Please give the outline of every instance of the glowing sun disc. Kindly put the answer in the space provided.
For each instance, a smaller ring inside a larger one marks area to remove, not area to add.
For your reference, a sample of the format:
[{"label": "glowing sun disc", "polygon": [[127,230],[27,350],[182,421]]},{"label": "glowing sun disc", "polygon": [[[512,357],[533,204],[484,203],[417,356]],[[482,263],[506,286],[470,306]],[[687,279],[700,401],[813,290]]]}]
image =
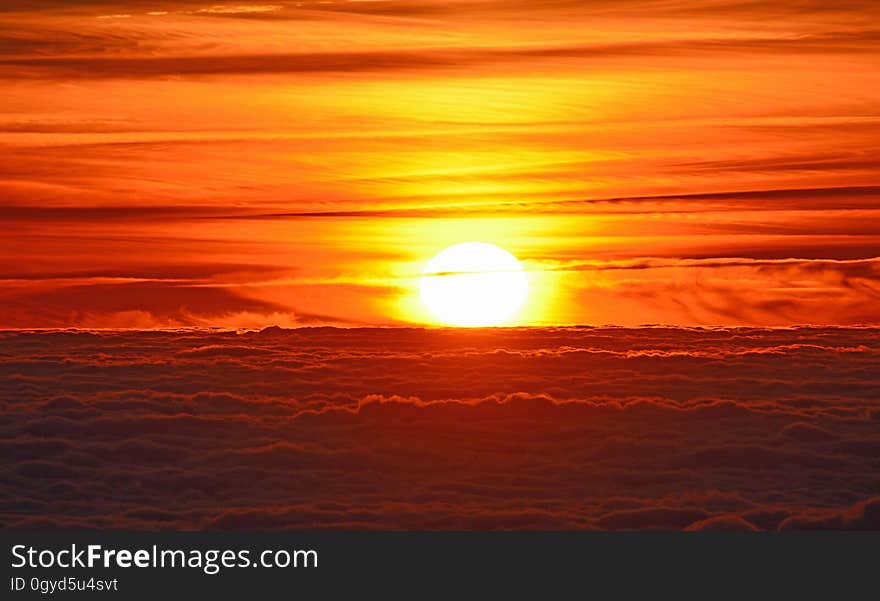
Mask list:
[{"label": "glowing sun disc", "polygon": [[519,261],[510,253],[494,245],[480,242],[467,242],[448,247],[432,258],[425,266],[420,283],[420,295],[423,302],[437,319],[446,324],[471,327],[496,325],[507,321],[522,306],[528,291],[527,277]]}]

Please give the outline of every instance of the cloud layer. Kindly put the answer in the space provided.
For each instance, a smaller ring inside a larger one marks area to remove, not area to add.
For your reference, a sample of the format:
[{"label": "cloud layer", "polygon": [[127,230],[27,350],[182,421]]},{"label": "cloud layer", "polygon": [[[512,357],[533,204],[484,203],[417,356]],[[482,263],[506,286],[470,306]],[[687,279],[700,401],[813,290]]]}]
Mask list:
[{"label": "cloud layer", "polygon": [[316,328],[233,332],[204,330],[105,332],[44,331],[3,333],[0,343],[2,482],[0,521],[6,528],[261,529],[298,528],[532,529],[682,529],[765,530],[805,528],[880,529],[880,415],[876,377],[880,364],[879,330],[870,328],[656,328],[559,328],[474,331]]}]

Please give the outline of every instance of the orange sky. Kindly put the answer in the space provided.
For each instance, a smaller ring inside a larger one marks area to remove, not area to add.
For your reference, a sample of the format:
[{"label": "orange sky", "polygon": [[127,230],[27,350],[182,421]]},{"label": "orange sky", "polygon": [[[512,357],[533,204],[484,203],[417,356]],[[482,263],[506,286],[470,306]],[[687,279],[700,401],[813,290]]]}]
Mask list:
[{"label": "orange sky", "polygon": [[880,5],[876,1],[775,3],[656,1],[331,0],[265,4],[94,0],[6,0],[0,8],[0,211],[6,234],[0,249],[0,327],[122,327],[425,323],[430,319],[418,302],[417,283],[424,262],[447,245],[468,240],[492,241],[516,254],[529,272],[532,294],[515,323],[791,325],[797,323],[880,323],[880,163],[876,155],[880,129]]}]

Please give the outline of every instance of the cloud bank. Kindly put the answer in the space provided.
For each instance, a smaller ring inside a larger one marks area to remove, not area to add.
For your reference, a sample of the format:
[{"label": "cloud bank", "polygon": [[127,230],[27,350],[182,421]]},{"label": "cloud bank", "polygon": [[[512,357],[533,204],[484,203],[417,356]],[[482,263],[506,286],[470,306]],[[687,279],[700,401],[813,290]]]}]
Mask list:
[{"label": "cloud bank", "polygon": [[584,328],[473,330],[271,328],[260,331],[24,331],[3,333],[0,339],[0,445],[3,455],[0,521],[5,528],[249,529],[339,528],[430,529],[681,529],[695,530],[870,529],[880,528],[880,410],[877,406],[880,347],[876,328]]}]

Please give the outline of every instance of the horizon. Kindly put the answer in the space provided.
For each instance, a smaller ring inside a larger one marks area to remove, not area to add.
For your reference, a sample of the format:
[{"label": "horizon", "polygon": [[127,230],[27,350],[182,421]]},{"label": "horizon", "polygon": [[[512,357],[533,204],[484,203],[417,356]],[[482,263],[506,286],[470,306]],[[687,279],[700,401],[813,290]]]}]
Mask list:
[{"label": "horizon", "polygon": [[33,332],[153,332],[200,331],[238,333],[258,333],[270,330],[290,331],[319,329],[342,330],[410,330],[456,332],[460,333],[539,329],[616,329],[629,330],[652,329],[713,330],[759,330],[844,329],[880,329],[879,323],[850,324],[812,324],[808,323],[770,326],[703,324],[699,325],[679,324],[647,323],[635,325],[601,324],[541,324],[478,326],[460,326],[437,324],[382,325],[378,324],[350,325],[304,325],[292,326],[270,325],[258,327],[192,326],[172,326],[147,328],[95,327],[38,327],[0,328],[0,333]]}]

